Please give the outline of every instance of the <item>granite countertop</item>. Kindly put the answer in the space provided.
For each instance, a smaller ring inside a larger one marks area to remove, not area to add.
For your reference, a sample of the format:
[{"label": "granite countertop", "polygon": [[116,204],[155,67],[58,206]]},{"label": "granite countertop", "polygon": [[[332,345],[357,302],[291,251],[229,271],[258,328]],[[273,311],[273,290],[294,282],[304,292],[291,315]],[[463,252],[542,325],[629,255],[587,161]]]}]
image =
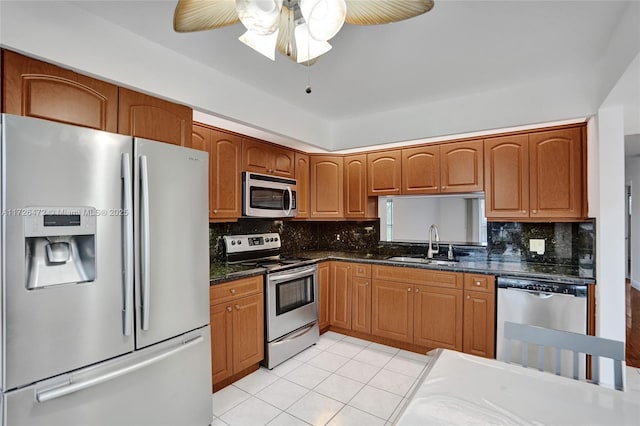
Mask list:
[{"label": "granite countertop", "polygon": [[[574,284],[593,284],[595,280],[591,269],[585,270],[573,265],[553,265],[500,259],[499,257],[489,258],[482,256],[463,256],[453,265],[438,265],[403,262],[386,260],[391,256],[387,254],[360,252],[309,251],[290,254],[294,256],[309,259],[311,263],[327,260],[340,260],[394,266],[408,267],[458,272],[479,273],[527,278],[544,279],[558,282]],[[265,273],[265,269],[238,265],[227,265],[223,263],[215,263],[211,266],[210,284],[214,285],[236,279],[258,275]]]}]

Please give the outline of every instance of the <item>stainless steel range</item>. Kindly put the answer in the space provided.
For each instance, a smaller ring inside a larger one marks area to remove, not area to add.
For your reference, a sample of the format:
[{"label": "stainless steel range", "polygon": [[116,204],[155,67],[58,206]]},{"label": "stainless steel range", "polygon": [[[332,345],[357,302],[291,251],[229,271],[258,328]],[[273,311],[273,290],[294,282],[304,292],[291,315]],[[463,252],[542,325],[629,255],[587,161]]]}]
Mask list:
[{"label": "stainless steel range", "polygon": [[265,319],[266,329],[264,366],[271,369],[317,342],[319,336],[317,300],[318,296],[317,265],[308,259],[283,257],[280,253],[281,243],[279,234],[275,233],[224,236],[227,263],[241,264],[266,268],[265,283]]}]

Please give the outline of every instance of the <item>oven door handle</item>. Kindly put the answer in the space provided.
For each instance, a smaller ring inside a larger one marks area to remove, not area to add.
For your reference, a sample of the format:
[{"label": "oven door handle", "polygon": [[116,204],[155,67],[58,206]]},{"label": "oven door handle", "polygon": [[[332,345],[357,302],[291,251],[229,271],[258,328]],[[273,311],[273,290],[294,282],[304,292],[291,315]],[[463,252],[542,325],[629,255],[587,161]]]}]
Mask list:
[{"label": "oven door handle", "polygon": [[268,278],[269,282],[277,282],[290,280],[302,277],[307,276],[316,272],[317,269],[314,265],[314,267],[301,270],[288,274],[269,274]]}]

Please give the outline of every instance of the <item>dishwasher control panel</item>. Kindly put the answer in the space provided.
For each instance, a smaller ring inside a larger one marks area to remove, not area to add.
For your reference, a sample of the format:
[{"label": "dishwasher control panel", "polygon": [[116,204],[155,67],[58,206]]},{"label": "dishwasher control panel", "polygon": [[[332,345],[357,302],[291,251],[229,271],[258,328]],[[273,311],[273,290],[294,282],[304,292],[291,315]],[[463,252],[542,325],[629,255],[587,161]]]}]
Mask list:
[{"label": "dishwasher control panel", "polygon": [[549,281],[525,278],[507,277],[497,277],[497,288],[509,288],[535,292],[572,295],[579,297],[586,297],[587,286],[583,284],[561,283]]}]

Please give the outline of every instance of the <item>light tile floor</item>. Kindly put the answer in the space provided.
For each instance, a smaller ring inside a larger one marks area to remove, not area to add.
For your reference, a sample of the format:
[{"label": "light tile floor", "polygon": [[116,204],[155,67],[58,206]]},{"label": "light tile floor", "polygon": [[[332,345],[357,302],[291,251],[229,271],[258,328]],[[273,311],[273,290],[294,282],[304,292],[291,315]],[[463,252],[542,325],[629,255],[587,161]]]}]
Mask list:
[{"label": "light tile floor", "polygon": [[[212,426],[271,426],[305,425],[358,426],[390,425],[398,416],[417,380],[428,363],[430,357],[327,331],[316,344],[272,370],[262,369],[213,394],[213,415]],[[640,399],[640,368],[627,367],[626,391],[637,393]]]},{"label": "light tile floor", "polygon": [[213,394],[213,426],[309,425],[362,426],[391,424],[398,415],[407,397],[429,360],[428,356],[414,353],[327,331],[317,344],[271,370],[263,368],[225,388]]}]

